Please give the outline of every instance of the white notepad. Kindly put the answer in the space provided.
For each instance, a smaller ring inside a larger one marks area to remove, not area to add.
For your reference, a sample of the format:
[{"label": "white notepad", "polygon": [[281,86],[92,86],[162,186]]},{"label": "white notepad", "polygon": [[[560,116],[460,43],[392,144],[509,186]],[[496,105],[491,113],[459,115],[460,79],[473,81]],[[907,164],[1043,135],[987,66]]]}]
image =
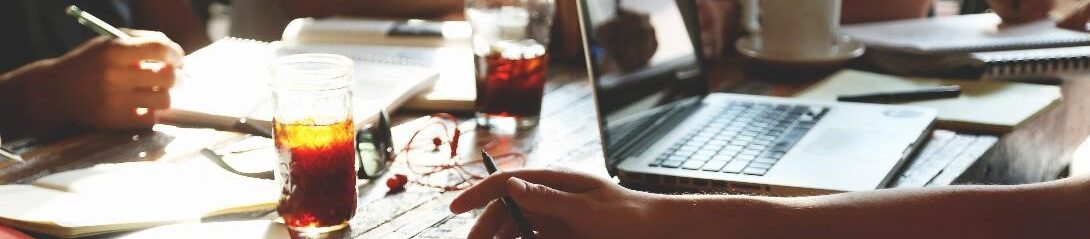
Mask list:
[{"label": "white notepad", "polygon": [[992,51],[1084,45],[1090,43],[1090,34],[1068,30],[1056,27],[1054,22],[1046,20],[1009,27],[999,27],[1001,20],[996,14],[988,13],[984,14],[976,14],[927,18],[847,25],[841,28],[842,33],[865,44],[869,49],[894,50],[912,53],[924,54],[965,53],[969,52]]},{"label": "white notepad", "polygon": [[975,82],[920,78],[908,78],[851,70],[843,70],[829,77],[812,87],[797,94],[795,98],[835,101],[838,95],[899,91],[928,88],[943,85],[960,85],[963,93],[957,98],[928,100],[905,103],[909,105],[933,108],[939,111],[937,119],[939,128],[954,130],[1002,134],[1008,132],[1058,103],[1062,97],[1060,87],[1056,86],[1021,83],[987,82]]}]

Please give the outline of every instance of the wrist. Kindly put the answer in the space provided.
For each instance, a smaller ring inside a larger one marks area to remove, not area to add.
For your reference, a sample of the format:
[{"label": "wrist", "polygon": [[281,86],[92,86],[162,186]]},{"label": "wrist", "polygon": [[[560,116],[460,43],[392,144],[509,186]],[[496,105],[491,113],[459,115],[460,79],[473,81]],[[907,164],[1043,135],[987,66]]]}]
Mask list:
[{"label": "wrist", "polygon": [[50,76],[49,72],[57,71],[58,59],[48,59],[35,62],[27,66],[16,79],[16,88],[19,93],[17,101],[21,108],[21,112],[25,121],[20,127],[27,127],[27,130],[34,134],[49,134],[63,125],[67,118],[66,111],[63,106],[61,98],[66,97],[64,92],[57,92],[62,87],[58,81],[63,80]]},{"label": "wrist", "polygon": [[665,228],[669,229],[667,238],[722,238],[726,237],[735,238],[777,238],[771,232],[783,230],[783,226],[791,221],[790,211],[787,203],[789,199],[768,197],[733,195],[675,195],[663,200],[657,216],[666,223]]}]

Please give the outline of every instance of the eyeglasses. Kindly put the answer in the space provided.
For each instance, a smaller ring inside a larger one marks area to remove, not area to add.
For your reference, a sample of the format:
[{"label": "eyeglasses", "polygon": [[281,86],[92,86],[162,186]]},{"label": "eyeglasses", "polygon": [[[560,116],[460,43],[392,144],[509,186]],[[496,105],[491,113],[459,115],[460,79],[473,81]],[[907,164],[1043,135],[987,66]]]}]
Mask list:
[{"label": "eyeglasses", "polygon": [[[376,124],[364,126],[356,131],[356,157],[360,166],[356,173],[358,179],[374,179],[379,177],[387,171],[394,158],[394,154],[391,129],[386,111],[380,111],[378,120]],[[243,172],[228,164],[224,159],[232,155],[246,153],[268,147],[272,144],[265,143],[254,147],[241,146],[236,148],[231,148],[251,137],[263,137],[271,140],[271,132],[267,130],[262,130],[262,126],[247,120],[240,120],[236,127],[251,135],[220,146],[202,149],[200,153],[221,168],[234,174],[247,177],[272,180],[274,176],[274,171],[256,172]]]}]

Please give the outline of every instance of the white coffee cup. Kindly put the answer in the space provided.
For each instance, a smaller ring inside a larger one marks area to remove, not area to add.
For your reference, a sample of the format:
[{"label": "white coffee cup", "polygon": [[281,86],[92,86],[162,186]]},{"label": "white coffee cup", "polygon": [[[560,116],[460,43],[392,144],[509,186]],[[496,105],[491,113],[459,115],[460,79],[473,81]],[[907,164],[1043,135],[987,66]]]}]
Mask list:
[{"label": "white coffee cup", "polygon": [[838,35],[841,5],[841,0],[740,0],[744,4],[743,21],[746,28],[751,34],[755,49],[767,54],[793,58],[808,59],[828,57],[835,51],[835,47],[839,40]]}]

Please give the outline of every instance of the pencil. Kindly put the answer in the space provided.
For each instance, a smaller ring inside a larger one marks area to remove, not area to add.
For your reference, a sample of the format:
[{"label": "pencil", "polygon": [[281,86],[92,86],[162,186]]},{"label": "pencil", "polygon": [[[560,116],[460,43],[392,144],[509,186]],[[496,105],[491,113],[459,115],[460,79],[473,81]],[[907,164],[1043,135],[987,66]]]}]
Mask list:
[{"label": "pencil", "polygon": [[[522,239],[535,239],[534,233],[531,229],[520,208],[513,199],[508,196],[500,197],[501,201],[505,206],[511,215],[514,222],[523,235]],[[481,152],[484,164],[489,174],[493,174],[498,171],[498,169],[493,159],[486,151],[482,150]]]},{"label": "pencil", "polygon": [[0,156],[2,156],[21,163],[25,162],[23,158],[17,154],[10,152],[7,151],[3,149],[0,149]]},{"label": "pencil", "polygon": [[121,39],[130,38],[130,36],[119,29],[84,11],[73,5],[69,5],[65,10],[66,14],[76,18],[78,23],[92,29],[94,31],[104,36]]}]

